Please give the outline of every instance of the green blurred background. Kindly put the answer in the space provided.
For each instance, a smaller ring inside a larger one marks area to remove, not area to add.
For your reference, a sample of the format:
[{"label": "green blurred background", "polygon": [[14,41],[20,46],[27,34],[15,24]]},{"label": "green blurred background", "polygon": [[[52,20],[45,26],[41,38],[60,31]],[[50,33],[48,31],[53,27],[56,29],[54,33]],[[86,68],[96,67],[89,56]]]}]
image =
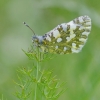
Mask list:
[{"label": "green blurred background", "polygon": [[12,94],[14,93],[16,89],[16,85],[14,84],[13,80],[17,81],[17,74],[16,70],[20,67],[24,66],[25,67],[31,66],[33,64],[32,63],[22,51],[21,49],[23,49],[27,51],[30,46],[31,42],[31,38],[33,33],[25,26],[23,25],[23,21],[27,22],[35,32],[36,34],[41,35],[42,35],[49,31],[59,24],[63,23],[64,22],[68,22],[73,19],[79,16],[83,15],[87,15],[91,17],[92,21],[92,30],[88,40],[85,46],[81,52],[77,54],[59,55],[51,60],[46,62],[43,64],[44,68],[51,69],[53,69],[54,73],[54,75],[57,75],[58,79],[61,79],[61,81],[67,81],[66,87],[68,88],[66,92],[58,99],[61,100],[100,100],[100,0],[0,0],[0,99],[3,93],[4,98],[8,100],[19,100]]}]

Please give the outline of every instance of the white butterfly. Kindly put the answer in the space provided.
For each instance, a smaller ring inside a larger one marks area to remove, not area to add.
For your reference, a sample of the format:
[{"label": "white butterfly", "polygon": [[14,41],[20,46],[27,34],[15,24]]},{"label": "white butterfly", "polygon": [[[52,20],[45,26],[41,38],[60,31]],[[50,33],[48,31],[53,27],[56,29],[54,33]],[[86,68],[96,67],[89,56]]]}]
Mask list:
[{"label": "white butterfly", "polygon": [[[35,46],[39,47],[42,52],[47,52],[61,54],[76,53],[80,52],[83,47],[85,44],[88,38],[88,36],[91,30],[91,20],[88,16],[84,15],[86,16],[81,16],[67,23],[63,23],[59,25],[49,32],[48,32],[42,36],[39,36],[34,34],[33,38],[32,36],[32,41]],[[26,23],[23,23],[27,26],[32,30]]]}]

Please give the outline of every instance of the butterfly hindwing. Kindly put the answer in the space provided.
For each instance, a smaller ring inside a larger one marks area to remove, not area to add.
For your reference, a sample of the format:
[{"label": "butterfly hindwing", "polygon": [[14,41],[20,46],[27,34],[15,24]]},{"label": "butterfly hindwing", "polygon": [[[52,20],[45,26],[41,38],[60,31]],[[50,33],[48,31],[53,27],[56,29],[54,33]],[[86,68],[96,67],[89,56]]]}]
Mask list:
[{"label": "butterfly hindwing", "polygon": [[43,50],[41,51],[45,51],[47,52],[61,54],[76,53],[80,52],[83,47],[85,44],[87,40],[89,34],[91,30],[91,19],[87,16],[81,16],[67,23],[63,23],[59,25],[49,32],[44,35],[40,38],[38,39],[41,39],[42,43],[41,41],[41,45],[39,41],[38,44],[39,44],[41,49]]}]

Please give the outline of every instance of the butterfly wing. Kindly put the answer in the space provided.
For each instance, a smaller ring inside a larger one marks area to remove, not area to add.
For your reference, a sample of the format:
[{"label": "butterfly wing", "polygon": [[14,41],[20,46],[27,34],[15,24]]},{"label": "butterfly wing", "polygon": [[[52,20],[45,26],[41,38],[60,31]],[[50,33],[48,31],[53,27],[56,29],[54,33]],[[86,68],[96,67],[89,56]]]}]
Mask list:
[{"label": "butterfly wing", "polygon": [[49,32],[44,35],[43,38],[43,44],[40,46],[46,51],[52,53],[65,54],[72,53],[76,53],[80,52],[83,47],[85,44],[88,38],[88,36],[91,30],[91,19],[87,16],[81,16],[67,23],[63,23],[59,25]]}]

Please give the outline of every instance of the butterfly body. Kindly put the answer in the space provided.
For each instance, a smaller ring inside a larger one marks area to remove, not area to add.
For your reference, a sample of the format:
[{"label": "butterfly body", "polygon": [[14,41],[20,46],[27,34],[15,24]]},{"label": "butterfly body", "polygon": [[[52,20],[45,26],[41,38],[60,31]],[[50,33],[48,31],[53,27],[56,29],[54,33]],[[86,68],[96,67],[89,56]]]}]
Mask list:
[{"label": "butterfly body", "polygon": [[91,19],[87,16],[81,16],[67,23],[63,23],[59,25],[49,32],[48,32],[42,36],[33,36],[32,39],[33,43],[37,46],[40,47],[40,48],[42,52],[47,52],[61,54],[76,53],[80,52],[83,47],[85,44],[87,40],[89,34],[91,30]]}]

